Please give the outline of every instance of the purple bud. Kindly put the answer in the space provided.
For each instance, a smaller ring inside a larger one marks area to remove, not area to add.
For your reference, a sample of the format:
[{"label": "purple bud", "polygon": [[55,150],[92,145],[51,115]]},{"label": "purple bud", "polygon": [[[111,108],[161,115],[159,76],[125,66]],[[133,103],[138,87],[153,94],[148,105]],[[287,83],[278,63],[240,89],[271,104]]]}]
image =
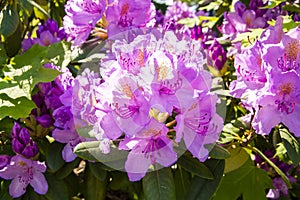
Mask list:
[{"label": "purple bud", "polygon": [[5,155],[0,155],[0,170],[7,166],[10,162],[11,156]]},{"label": "purple bud", "polygon": [[35,156],[38,152],[38,148],[36,144],[32,141],[31,141],[29,145],[25,147],[22,153],[23,156],[27,158],[31,158]]},{"label": "purple bud", "polygon": [[43,115],[36,117],[36,121],[44,127],[47,128],[51,127],[51,125],[52,125],[54,121],[52,117],[48,114],[43,114]]},{"label": "purple bud", "polygon": [[234,6],[236,12],[237,12],[239,16],[242,16],[244,12],[247,8],[246,8],[245,4],[244,4],[241,2],[236,2]]},{"label": "purple bud", "polygon": [[215,38],[213,42],[211,45],[208,49],[207,61],[209,66],[214,68],[220,71],[222,70],[227,58],[226,55],[226,53],[222,46],[220,45],[216,39]]},{"label": "purple bud", "polygon": [[19,124],[17,123],[15,123],[13,128],[11,132],[12,136],[12,148],[15,153],[20,154],[28,158],[34,157],[38,152],[38,148],[36,144],[31,140],[29,132],[26,128],[21,128]]},{"label": "purple bud", "polygon": [[12,141],[12,148],[14,152],[18,154],[22,154],[23,150],[26,146],[26,145],[21,142],[16,138],[13,138]]}]

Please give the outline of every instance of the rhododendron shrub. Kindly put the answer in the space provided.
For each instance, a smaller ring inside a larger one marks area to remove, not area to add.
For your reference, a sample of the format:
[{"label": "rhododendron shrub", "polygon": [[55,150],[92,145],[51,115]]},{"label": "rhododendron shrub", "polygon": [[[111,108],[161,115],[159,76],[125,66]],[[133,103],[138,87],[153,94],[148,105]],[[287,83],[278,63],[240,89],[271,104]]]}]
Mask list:
[{"label": "rhododendron shrub", "polygon": [[300,46],[299,1],[261,0],[222,1],[102,0],[62,0],[58,1],[1,1],[0,6],[0,194],[0,200],[21,199],[54,200],[81,199],[91,200],[110,199],[212,199],[216,200],[251,199],[299,199],[300,120]]}]

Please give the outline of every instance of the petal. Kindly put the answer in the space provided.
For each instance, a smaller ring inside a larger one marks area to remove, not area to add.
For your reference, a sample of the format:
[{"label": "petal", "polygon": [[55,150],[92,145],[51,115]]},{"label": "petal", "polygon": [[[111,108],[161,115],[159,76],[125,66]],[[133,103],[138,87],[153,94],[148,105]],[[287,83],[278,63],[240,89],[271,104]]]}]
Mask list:
[{"label": "petal", "polygon": [[15,198],[22,196],[26,191],[26,189],[28,185],[28,182],[27,184],[24,182],[19,181],[19,177],[18,179],[17,177],[13,179],[9,187],[9,192],[12,197]]},{"label": "petal", "polygon": [[269,106],[265,106],[257,112],[257,114],[254,119],[253,122],[253,126],[256,130],[258,134],[267,135],[270,133],[271,129],[279,123],[281,122],[281,119],[279,111],[274,106],[268,105]]},{"label": "petal", "polygon": [[128,173],[129,180],[132,181],[138,181],[145,176],[146,173],[151,164],[151,163],[150,159],[147,158],[144,153],[139,153],[132,151],[130,152],[127,158],[125,165],[126,172]]},{"label": "petal", "polygon": [[30,185],[33,187],[34,191],[38,193],[39,194],[46,194],[48,190],[48,184],[43,174],[41,173],[37,172],[33,174],[33,178],[30,182]]},{"label": "petal", "polygon": [[172,141],[167,138],[161,138],[166,144],[167,145],[157,151],[155,154],[156,162],[161,164],[161,165],[165,167],[169,167],[171,165],[176,162],[177,158],[177,154],[174,151],[172,147]]},{"label": "petal", "polygon": [[73,153],[73,148],[72,148],[70,143],[67,143],[62,152],[62,156],[63,158],[66,162],[70,162],[72,161],[77,157],[76,154]]}]

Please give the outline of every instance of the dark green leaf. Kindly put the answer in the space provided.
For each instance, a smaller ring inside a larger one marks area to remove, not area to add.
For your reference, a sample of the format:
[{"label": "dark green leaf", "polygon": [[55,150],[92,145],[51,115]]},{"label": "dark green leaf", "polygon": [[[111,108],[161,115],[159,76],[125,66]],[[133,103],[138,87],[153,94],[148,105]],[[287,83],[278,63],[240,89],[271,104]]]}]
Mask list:
[{"label": "dark green leaf", "polygon": [[119,170],[124,170],[125,161],[126,161],[128,153],[127,151],[121,151],[113,147],[112,146],[109,154],[103,154],[100,149],[99,146],[100,142],[98,141],[93,141],[91,142],[83,142],[79,144],[75,147],[74,152],[80,157],[86,160],[93,160],[98,161],[114,169]]},{"label": "dark green leaf", "polygon": [[53,172],[55,172],[59,170],[64,164],[65,163],[63,159],[61,153],[62,155],[63,144],[61,144],[57,142],[52,142],[54,143],[51,143],[49,150],[47,153],[46,159],[46,163],[49,169]]},{"label": "dark green leaf", "polygon": [[128,192],[128,186],[133,182],[130,182],[128,177],[127,173],[119,171],[114,171],[110,173],[111,177],[112,177],[112,181],[110,182],[109,187],[114,190],[120,190],[125,191],[127,190]]},{"label": "dark green leaf", "polygon": [[230,152],[226,149],[223,147],[216,144],[217,145],[214,145],[209,154],[209,155],[211,158],[220,159],[225,159],[230,157]]},{"label": "dark green leaf", "polygon": [[93,175],[93,174],[89,168],[89,162],[86,169],[85,182],[85,191],[84,195],[86,200],[104,200],[105,198],[107,183],[105,179],[105,181],[101,181]]},{"label": "dark green leaf", "polygon": [[3,200],[12,200],[14,199],[10,196],[9,192],[9,188],[8,190],[10,182],[11,181],[8,181],[4,180],[0,182],[1,183],[0,192],[0,199]]},{"label": "dark green leaf", "polygon": [[77,167],[80,161],[79,157],[78,159],[77,157],[74,161],[64,164],[63,167],[60,168],[55,174],[55,176],[59,179],[63,179],[69,175],[69,174],[73,172],[73,169]]},{"label": "dark green leaf", "polygon": [[279,131],[281,137],[283,142],[283,144],[286,149],[288,156],[290,157],[294,164],[294,166],[298,166],[298,165],[300,161],[300,146],[299,142],[288,130],[284,128],[280,128]]},{"label": "dark green leaf", "polygon": [[145,174],[147,175],[142,180],[143,184],[143,188],[145,196],[147,200],[166,200],[175,199],[176,197],[175,186],[172,173],[170,168],[164,168],[159,170]]},{"label": "dark green leaf", "polygon": [[214,178],[212,172],[208,169],[206,165],[205,165],[195,158],[190,157],[192,156],[186,155],[182,155],[178,160],[178,164],[186,170],[200,177],[207,179],[212,179]]},{"label": "dark green leaf", "polygon": [[217,191],[214,200],[232,200],[237,198],[242,195],[244,200],[265,200],[266,196],[265,189],[273,187],[271,179],[265,171],[256,167],[253,162],[249,159],[243,166],[238,169],[226,174],[225,175],[222,180],[218,190]]},{"label": "dark green leaf", "polygon": [[65,200],[69,199],[68,191],[66,183],[62,180],[57,179],[56,177],[50,174],[45,174],[47,182],[48,182],[48,191],[45,196],[49,200]]},{"label": "dark green leaf", "polygon": [[22,40],[21,29],[20,24],[18,24],[16,30],[11,34],[5,38],[4,46],[6,51],[7,56],[12,57],[16,55],[19,51],[21,48],[21,38]]},{"label": "dark green leaf", "polygon": [[89,165],[90,169],[94,176],[100,180],[101,181],[107,180],[106,179],[107,175],[107,171],[104,169],[103,168],[103,164],[102,164],[98,162],[92,163],[93,162],[89,163]]},{"label": "dark green leaf", "polygon": [[17,11],[13,5],[9,5],[5,7],[5,9],[1,12],[0,13],[0,34],[2,34],[5,38],[11,35],[15,32],[19,25],[19,18],[18,13]]},{"label": "dark green leaf", "polygon": [[176,199],[180,200],[181,199],[186,199],[186,196],[189,189],[191,185],[191,174],[178,165],[178,167],[175,171],[174,175],[174,179],[176,191]]},{"label": "dark green leaf", "polygon": [[212,171],[214,178],[214,180],[210,180],[201,178],[196,176],[192,179],[190,188],[188,192],[188,196],[187,199],[190,200],[197,200],[195,199],[203,200],[207,200],[211,199],[212,196],[218,187],[223,176],[224,169],[225,165],[225,161],[223,160],[210,159],[205,162],[205,165]]}]

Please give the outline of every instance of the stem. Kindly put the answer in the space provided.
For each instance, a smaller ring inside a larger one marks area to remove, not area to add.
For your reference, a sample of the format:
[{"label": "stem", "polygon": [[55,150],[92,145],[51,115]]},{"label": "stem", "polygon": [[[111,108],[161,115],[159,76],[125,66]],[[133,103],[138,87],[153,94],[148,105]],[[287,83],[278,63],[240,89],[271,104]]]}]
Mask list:
[{"label": "stem", "polygon": [[279,174],[284,181],[290,190],[292,187],[292,186],[287,176],[282,172],[280,168],[279,168],[268,158],[258,149],[256,147],[252,147],[248,145],[247,148],[253,151],[263,158],[267,163],[271,165],[275,171]]}]

